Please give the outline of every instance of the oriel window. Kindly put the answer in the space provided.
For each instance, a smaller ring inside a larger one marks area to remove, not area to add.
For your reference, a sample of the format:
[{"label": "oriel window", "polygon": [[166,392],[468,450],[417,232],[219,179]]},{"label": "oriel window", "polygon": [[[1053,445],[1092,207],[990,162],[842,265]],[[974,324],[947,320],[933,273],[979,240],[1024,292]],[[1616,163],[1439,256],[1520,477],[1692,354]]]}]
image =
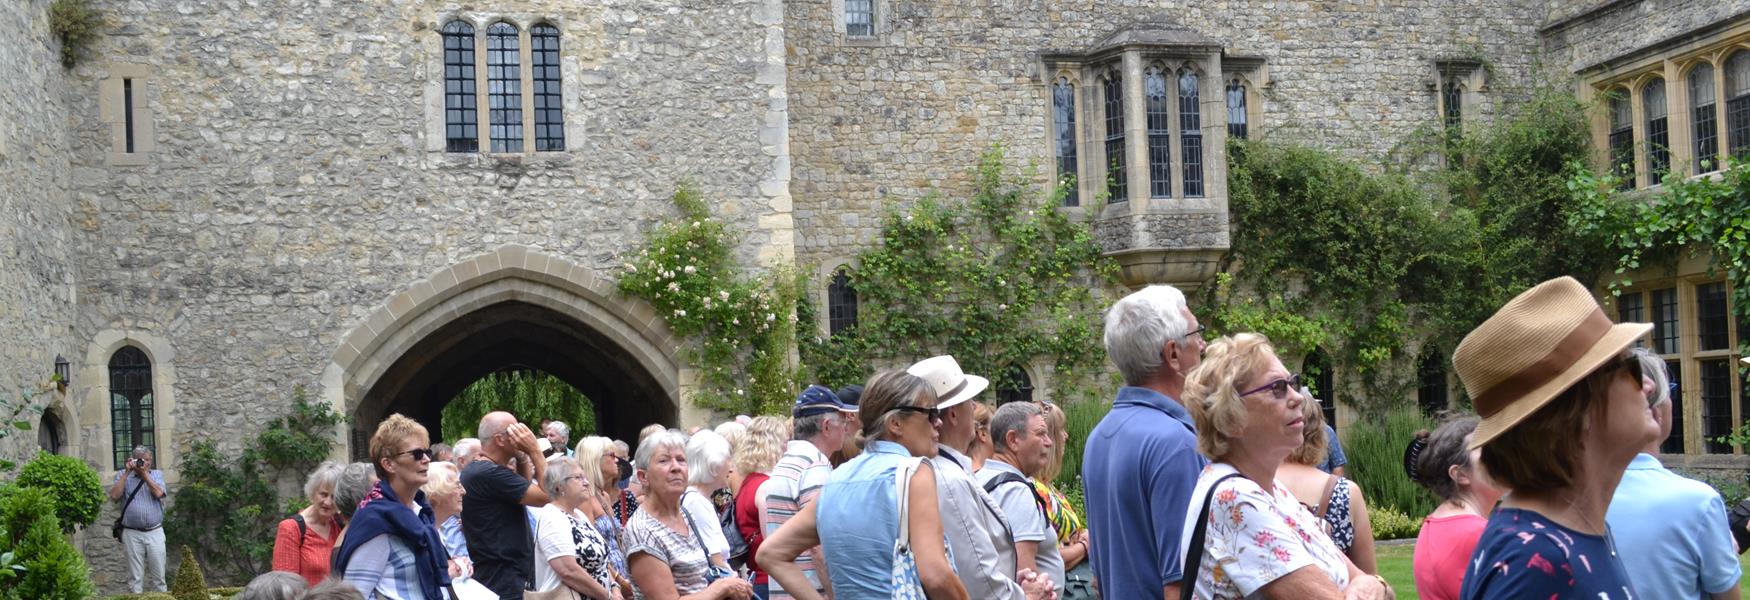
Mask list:
[{"label": "oriel window", "polygon": [[1150,194],[1152,198],[1172,198],[1171,181],[1172,164],[1171,159],[1171,99],[1173,95],[1169,94],[1167,75],[1158,67],[1150,67],[1145,75],[1144,86],[1148,132]]},{"label": "oriel window", "polygon": [[1184,197],[1200,197],[1204,196],[1203,152],[1199,90],[1199,76],[1189,68],[1181,70],[1178,81],[1179,118],[1183,175]]}]

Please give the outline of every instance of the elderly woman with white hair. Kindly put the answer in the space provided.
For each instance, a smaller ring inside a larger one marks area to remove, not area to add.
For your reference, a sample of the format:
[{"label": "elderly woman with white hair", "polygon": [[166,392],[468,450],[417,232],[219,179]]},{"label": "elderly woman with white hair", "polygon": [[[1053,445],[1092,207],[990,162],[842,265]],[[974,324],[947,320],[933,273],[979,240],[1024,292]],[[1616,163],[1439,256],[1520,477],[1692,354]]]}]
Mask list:
[{"label": "elderly woman with white hair", "polygon": [[645,483],[645,500],[626,525],[625,548],[628,563],[639,597],[652,600],[713,600],[721,598],[744,600],[751,597],[752,587],[748,582],[714,566],[708,556],[700,529],[714,523],[701,523],[695,528],[682,510],[682,498],[688,491],[687,436],[677,431],[665,430],[644,436],[635,455],[636,477]]},{"label": "elderly woman with white hair", "polygon": [[1325,600],[1390,598],[1392,593],[1383,579],[1359,570],[1318,526],[1319,521],[1275,476],[1285,459],[1304,442],[1306,422],[1303,405],[1311,400],[1300,393],[1300,377],[1287,371],[1264,335],[1245,333],[1219,339],[1208,346],[1199,366],[1188,374],[1183,398],[1195,425],[1199,451],[1213,462],[1200,473],[1182,531],[1182,563],[1193,597],[1201,599],[1264,598],[1275,600]]},{"label": "elderly woman with white hair", "polygon": [[422,488],[433,508],[434,519],[438,526],[439,535],[449,555],[449,572],[452,579],[472,577],[473,567],[466,540],[461,530],[460,515],[462,508],[462,497],[466,493],[459,480],[459,469],[451,462],[433,462],[428,465],[428,481]]},{"label": "elderly woman with white hair", "polygon": [[534,544],[535,554],[534,590],[545,592],[564,586],[591,600],[611,600],[617,597],[616,586],[609,567],[608,547],[605,540],[587,520],[581,509],[582,504],[595,500],[594,488],[575,458],[559,455],[548,460],[541,485],[552,500],[548,505],[532,510],[535,520]]},{"label": "elderly woman with white hair", "polygon": [[310,585],[314,585],[326,578],[330,570],[330,556],[339,528],[339,512],[334,498],[335,486],[344,468],[342,464],[332,461],[327,461],[318,466],[307,479],[303,488],[310,505],[278,523],[272,558],[272,571],[292,573],[301,577]]},{"label": "elderly woman with white hair", "polygon": [[712,563],[729,570],[730,544],[721,528],[721,519],[733,509],[733,496],[728,489],[731,476],[732,445],[724,438],[711,430],[703,430],[689,437],[686,448],[689,490],[682,497],[682,508],[686,517],[696,524]]}]

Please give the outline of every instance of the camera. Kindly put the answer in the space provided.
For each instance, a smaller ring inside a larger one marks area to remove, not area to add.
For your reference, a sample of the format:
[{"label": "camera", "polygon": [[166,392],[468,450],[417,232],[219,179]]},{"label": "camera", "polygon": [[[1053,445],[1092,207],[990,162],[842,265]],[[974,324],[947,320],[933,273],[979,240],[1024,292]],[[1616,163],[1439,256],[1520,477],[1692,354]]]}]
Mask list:
[{"label": "camera", "polygon": [[128,462],[129,468],[139,468],[143,466],[143,460],[138,458],[131,458]]}]

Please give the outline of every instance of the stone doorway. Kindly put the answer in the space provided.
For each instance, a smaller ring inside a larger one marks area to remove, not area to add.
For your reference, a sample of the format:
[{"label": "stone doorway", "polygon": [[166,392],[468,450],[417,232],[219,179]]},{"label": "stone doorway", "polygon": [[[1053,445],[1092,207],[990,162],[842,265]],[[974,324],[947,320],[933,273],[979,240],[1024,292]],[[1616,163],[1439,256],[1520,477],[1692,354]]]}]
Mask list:
[{"label": "stone doorway", "polygon": [[453,265],[397,295],[345,338],[324,381],[330,401],[352,420],[345,426],[347,454],[355,459],[365,454],[369,436],[384,417],[397,412],[419,421],[437,437],[443,407],[461,390],[480,377],[509,368],[531,368],[555,375],[588,396],[595,404],[598,433],[620,439],[635,440],[638,429],[650,423],[678,424],[682,419],[678,401],[680,375],[671,334],[646,304],[614,294],[611,283],[583,267],[519,246],[511,246]]}]

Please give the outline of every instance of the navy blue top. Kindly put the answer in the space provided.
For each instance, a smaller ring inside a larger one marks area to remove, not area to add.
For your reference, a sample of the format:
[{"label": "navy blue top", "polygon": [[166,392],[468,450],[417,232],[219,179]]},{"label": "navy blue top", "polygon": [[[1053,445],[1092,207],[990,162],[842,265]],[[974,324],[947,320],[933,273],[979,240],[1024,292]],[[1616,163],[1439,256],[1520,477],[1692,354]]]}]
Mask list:
[{"label": "navy blue top", "polygon": [[1180,544],[1191,494],[1206,461],[1198,452],[1195,431],[1188,411],[1176,400],[1145,387],[1121,387],[1110,411],[1088,436],[1082,462],[1088,529],[1095,532],[1090,541],[1090,560],[1104,598],[1158,598],[1166,584],[1181,581]]},{"label": "navy blue top", "polygon": [[1464,600],[1538,599],[1631,600],[1637,597],[1624,568],[1606,537],[1581,533],[1562,526],[1538,513],[1521,509],[1500,508],[1489,520],[1472,556],[1462,585],[1460,598]]}]

